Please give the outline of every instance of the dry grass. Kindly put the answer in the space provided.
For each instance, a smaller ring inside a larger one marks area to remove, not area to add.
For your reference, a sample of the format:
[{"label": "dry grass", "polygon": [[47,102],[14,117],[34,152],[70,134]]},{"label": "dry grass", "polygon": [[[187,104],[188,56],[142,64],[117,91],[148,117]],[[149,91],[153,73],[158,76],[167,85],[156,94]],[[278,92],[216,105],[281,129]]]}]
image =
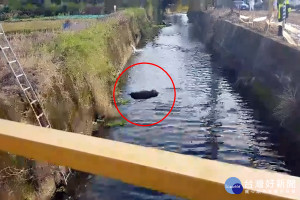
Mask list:
[{"label": "dry grass", "polygon": [[[62,30],[63,22],[64,24],[65,20],[48,20],[36,19],[34,20],[23,21],[13,22],[3,22],[2,24],[4,29],[6,33],[27,33],[39,31],[57,31]],[[70,21],[73,23],[85,25],[86,24],[88,25],[93,24],[98,21],[95,19],[74,19]],[[78,26],[74,26],[75,30]]]},{"label": "dry grass", "polygon": [[[57,129],[87,134],[91,134],[95,112],[106,117],[114,117],[118,115],[112,103],[112,93],[114,83],[118,74],[131,54],[132,50],[130,44],[136,43],[136,36],[147,29],[142,26],[148,23],[145,20],[145,12],[139,9],[137,10],[130,10],[125,14],[105,20],[99,21],[96,25],[85,30],[68,32],[53,31],[33,32],[24,34],[19,32],[21,29],[34,30],[40,30],[41,26],[45,28],[54,27],[58,24],[36,25],[32,25],[38,21],[13,23],[14,25],[19,24],[26,26],[22,28],[12,26],[11,32],[18,32],[19,33],[9,34],[9,39],[13,48],[34,88],[35,88],[40,98],[53,127]],[[35,123],[35,119],[29,106],[22,94],[20,89],[17,85],[14,77],[6,65],[0,62],[0,117],[17,121],[23,121],[29,123]],[[6,163],[5,165],[0,165],[0,172],[15,174],[26,171],[11,170],[12,168],[4,168],[13,164]],[[20,193],[22,196],[27,190],[32,194],[32,187],[24,187]],[[8,184],[4,193],[11,191],[16,191],[17,189]],[[18,178],[13,178],[9,181],[18,182]],[[15,199],[25,199],[20,196]],[[1,115],[1,108],[5,111]],[[2,199],[2,195],[0,190],[0,199]],[[118,33],[122,32],[121,38]],[[3,199],[7,199],[4,195]]]},{"label": "dry grass", "polygon": [[286,89],[285,90],[282,95],[279,96],[280,101],[279,105],[275,108],[274,113],[274,114],[281,122],[281,124],[283,124],[289,119],[292,117],[294,112],[297,111],[298,107],[298,102],[296,97],[297,93],[297,89],[290,87]]},{"label": "dry grass", "polygon": [[30,168],[27,168],[27,164],[24,163],[24,159],[22,159],[8,153],[0,152],[0,199],[31,199],[33,198],[32,194],[34,190],[32,185],[28,184],[28,180],[32,179],[31,178],[30,172]]},{"label": "dry grass", "polygon": [[[54,31],[35,32],[24,34],[19,32],[14,34],[9,34],[9,39],[29,79],[32,83],[38,94],[54,128],[76,132],[90,133],[87,121],[93,120],[94,111],[108,118],[112,118],[119,116],[112,102],[112,89],[117,76],[131,54],[131,49],[130,44],[135,43],[136,35],[143,34],[146,30],[151,29],[149,23],[145,17],[145,12],[141,9],[130,9],[121,14],[119,14],[108,19],[95,22],[95,20],[87,20],[95,25],[85,30],[68,32]],[[25,121],[32,123],[36,121],[31,111],[28,107],[19,87],[17,86],[14,78],[9,69],[1,63],[3,67],[0,67],[0,91],[1,107],[9,107],[14,109],[4,113],[6,119],[21,121]],[[28,26],[28,30],[40,29],[39,20],[34,21],[16,22],[11,24],[21,24]],[[47,24],[48,28],[55,25],[58,21],[43,21],[42,24]],[[119,31],[122,30],[122,37],[118,36]],[[21,30],[20,26],[13,30]],[[19,106],[11,106],[11,102]]]},{"label": "dry grass", "polygon": [[[42,101],[45,102],[44,94],[52,87],[52,77],[57,75],[57,66],[52,62],[53,56],[45,50],[43,50],[47,44],[57,35],[52,32],[47,32],[39,33],[24,34],[15,34],[9,35],[9,39],[12,46],[29,79],[33,85],[34,89],[41,92],[38,93]],[[0,89],[1,109],[9,108],[6,113],[6,116],[0,116],[6,119],[31,123],[36,123],[32,111],[27,107],[26,102],[27,102],[22,93],[12,73],[6,64],[2,61],[0,64]],[[2,55],[0,60],[3,60]]]},{"label": "dry grass", "polygon": [[187,13],[189,9],[189,6],[178,5],[176,11],[182,13]]},{"label": "dry grass", "polygon": [[28,176],[30,171],[30,169],[21,168],[21,169],[14,167],[8,166],[10,167],[6,167],[0,170],[0,185],[2,185],[10,179],[14,178],[17,179],[18,182],[24,182],[28,180]]},{"label": "dry grass", "polygon": [[[11,45],[14,50],[28,77],[32,82],[38,90],[43,88],[45,91],[51,84],[51,77],[57,75],[56,70],[57,66],[52,63],[53,55],[44,50],[48,43],[53,40],[54,37],[56,37],[56,34],[52,32],[45,32],[41,33],[36,31],[36,33],[26,34],[14,34],[9,36],[9,38]],[[19,88],[15,86],[17,86],[14,78],[8,67],[2,62],[1,64],[2,66],[0,70],[0,82],[2,83],[0,87],[1,88],[0,97],[2,92],[4,93],[3,96],[10,97],[9,95],[14,95],[18,94]]]},{"label": "dry grass", "polygon": [[62,29],[63,20],[46,20],[48,21],[42,20],[36,20],[34,21],[16,22],[6,22],[2,23],[4,29],[6,33],[26,32],[40,31],[53,30],[58,30]]}]

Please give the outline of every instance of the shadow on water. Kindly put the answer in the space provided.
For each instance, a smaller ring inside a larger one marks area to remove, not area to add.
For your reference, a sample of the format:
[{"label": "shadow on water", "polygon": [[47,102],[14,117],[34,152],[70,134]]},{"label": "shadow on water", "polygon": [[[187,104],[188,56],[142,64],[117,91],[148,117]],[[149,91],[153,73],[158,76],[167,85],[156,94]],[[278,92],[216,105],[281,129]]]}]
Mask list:
[{"label": "shadow on water", "polygon": [[[300,176],[300,159],[299,154],[300,156],[299,139],[299,133],[289,131],[282,127],[278,121],[273,118],[273,113],[267,110],[262,103],[258,101],[256,96],[248,92],[248,88],[236,88],[236,82],[237,80],[234,74],[230,73],[226,71],[222,71],[222,76],[227,77],[227,78],[233,87],[241,96],[244,102],[247,102],[248,106],[253,109],[253,117],[261,122],[270,129],[269,131],[268,140],[273,144],[277,144],[273,146],[273,150],[277,150],[279,155],[282,155],[282,159],[285,164],[286,168],[289,169],[289,174],[296,176]],[[257,136],[258,135],[254,135],[254,139],[260,140]],[[222,61],[214,61],[222,66],[220,63]],[[275,170],[280,171],[281,170]]]},{"label": "shadow on water", "polygon": [[[290,142],[287,132],[265,121],[261,110],[256,107],[251,101],[247,101],[242,95],[233,88],[229,78],[223,75],[221,64],[212,60],[212,55],[208,53],[203,44],[199,41],[199,37],[193,30],[192,25],[187,23],[187,15],[172,15],[169,19],[173,26],[163,28],[160,33],[154,40],[147,43],[142,52],[133,56],[127,66],[140,62],[152,62],[161,66],[171,75],[176,85],[177,97],[175,106],[171,114],[162,122],[156,126],[146,127],[139,127],[129,124],[123,127],[114,127],[109,130],[105,129],[100,130],[101,137],[118,141],[146,146],[184,154],[257,168],[271,170],[295,175],[299,175],[299,154],[291,153],[297,145]],[[128,94],[133,91],[156,89],[159,93],[158,97],[142,101],[131,100],[128,105],[119,105],[121,112],[133,122],[145,124],[152,123],[160,120],[169,110],[173,102],[173,87],[167,76],[156,69],[142,66],[129,70],[127,78],[127,82],[123,87],[122,99],[130,99]],[[168,195],[141,188],[98,176],[87,176],[83,181],[84,187],[79,188],[79,183],[69,199],[85,199],[89,200],[104,199],[133,199],[137,200],[152,199],[180,199]]]},{"label": "shadow on water", "polygon": [[[264,105],[260,102],[255,94],[247,92],[251,89],[244,87],[237,87],[237,75],[234,71],[224,70],[229,63],[232,66],[238,66],[241,65],[234,60],[232,63],[229,59],[225,61],[219,58],[219,56],[214,54],[212,57],[212,65],[213,69],[218,68],[218,72],[221,76],[225,77],[230,84],[234,91],[238,93],[249,108],[253,109],[253,118],[261,122],[266,127],[269,129],[269,134],[265,136],[272,145],[272,149],[278,152],[278,155],[281,155],[281,159],[284,163],[286,168],[289,174],[295,176],[300,176],[300,150],[299,146],[300,142],[300,137],[299,133],[289,131],[282,127],[278,121],[274,118],[273,113],[266,109]],[[259,135],[255,134],[252,138],[258,141],[256,142],[261,142]],[[287,171],[278,169],[275,171],[281,172],[285,172]],[[196,33],[197,31],[193,32]],[[260,128],[260,126],[257,127]]]}]

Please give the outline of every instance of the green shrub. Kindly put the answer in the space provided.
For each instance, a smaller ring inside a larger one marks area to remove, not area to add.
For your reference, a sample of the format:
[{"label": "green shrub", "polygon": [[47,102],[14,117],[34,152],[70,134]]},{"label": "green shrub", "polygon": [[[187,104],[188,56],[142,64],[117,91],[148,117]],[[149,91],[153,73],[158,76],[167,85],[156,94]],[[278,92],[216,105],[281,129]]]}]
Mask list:
[{"label": "green shrub", "polygon": [[36,11],[38,7],[36,5],[28,3],[28,4],[25,5],[22,9],[26,11],[32,12]]},{"label": "green shrub", "polygon": [[22,1],[20,0],[9,0],[8,3],[9,6],[11,10],[20,10],[22,7]]},{"label": "green shrub", "polygon": [[115,121],[111,121],[104,124],[106,125],[103,125],[107,128],[109,128],[121,126],[124,126],[128,123],[123,119],[121,120]]},{"label": "green shrub", "polygon": [[68,2],[67,5],[67,12],[69,12],[71,14],[79,14],[80,6],[79,4],[72,2]]}]

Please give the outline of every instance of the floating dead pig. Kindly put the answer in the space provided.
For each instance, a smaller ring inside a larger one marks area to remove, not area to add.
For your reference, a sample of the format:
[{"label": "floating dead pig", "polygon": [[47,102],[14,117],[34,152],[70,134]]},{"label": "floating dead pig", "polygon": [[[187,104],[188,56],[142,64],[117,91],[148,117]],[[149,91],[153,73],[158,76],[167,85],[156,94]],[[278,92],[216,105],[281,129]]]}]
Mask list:
[{"label": "floating dead pig", "polygon": [[130,93],[129,95],[134,99],[148,99],[150,98],[157,97],[159,93],[155,90],[148,91],[144,90],[143,91],[135,92]]}]

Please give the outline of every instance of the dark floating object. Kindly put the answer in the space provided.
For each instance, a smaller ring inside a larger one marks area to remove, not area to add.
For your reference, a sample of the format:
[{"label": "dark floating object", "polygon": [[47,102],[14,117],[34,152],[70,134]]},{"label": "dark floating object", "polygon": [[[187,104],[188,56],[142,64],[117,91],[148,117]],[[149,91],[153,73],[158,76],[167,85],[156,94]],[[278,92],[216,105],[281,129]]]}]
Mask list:
[{"label": "dark floating object", "polygon": [[130,96],[134,99],[148,99],[153,97],[157,97],[159,93],[155,90],[147,91],[143,90],[145,91],[135,92],[130,93]]}]

